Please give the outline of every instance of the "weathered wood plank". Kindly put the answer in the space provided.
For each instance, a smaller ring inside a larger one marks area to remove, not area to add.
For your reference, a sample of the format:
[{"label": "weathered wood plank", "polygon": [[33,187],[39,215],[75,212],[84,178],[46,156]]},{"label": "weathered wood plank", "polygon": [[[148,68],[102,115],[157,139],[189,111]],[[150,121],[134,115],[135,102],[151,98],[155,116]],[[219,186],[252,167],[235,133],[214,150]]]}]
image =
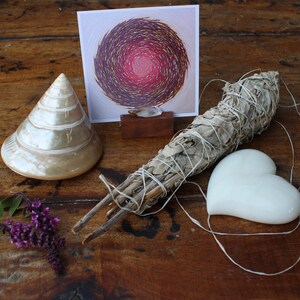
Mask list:
[{"label": "weathered wood plank", "polygon": [[[63,206],[52,206],[53,211],[62,218],[60,232],[66,237],[67,247],[63,252],[63,256],[68,266],[68,272],[62,277],[56,277],[49,269],[42,251],[16,249],[5,241],[5,237],[0,237],[2,255],[0,278],[2,298],[17,299],[69,299],[76,296],[83,299],[198,299],[203,297],[214,298],[230,298],[234,295],[237,299],[248,298],[263,299],[275,294],[277,299],[296,299],[300,290],[298,283],[299,275],[297,268],[289,272],[287,276],[269,278],[252,275],[236,268],[219,250],[212,237],[191,223],[174,201],[161,213],[152,217],[142,218],[131,216],[106,235],[85,246],[81,245],[82,234],[74,237],[70,232],[70,225],[89,209],[87,206],[75,206],[71,204]],[[250,237],[240,238],[234,237],[220,238],[231,254],[247,267],[273,272],[293,262],[298,255],[300,231],[291,236],[269,237]],[[228,217],[213,217],[212,222],[214,229],[232,232],[276,231],[290,229],[295,223],[289,225],[274,227],[240,220]],[[205,202],[183,201],[182,203],[189,212],[206,224]],[[86,230],[91,230],[99,221],[93,219]]]},{"label": "weathered wood plank", "polygon": [[154,1],[122,1],[118,0],[102,1],[54,1],[50,0],[38,1],[8,0],[10,1],[2,1],[0,5],[1,12],[0,17],[0,38],[4,39],[54,37],[71,37],[78,36],[77,11],[96,10],[135,7],[166,6],[173,5],[200,4],[201,12],[201,34],[228,35],[264,35],[268,34],[275,35],[299,34],[300,30],[300,22],[299,18],[300,8],[300,4],[297,0],[279,1],[266,0],[249,2],[245,1],[231,1],[227,0],[217,1],[188,1],[182,0],[170,1],[166,0]]}]

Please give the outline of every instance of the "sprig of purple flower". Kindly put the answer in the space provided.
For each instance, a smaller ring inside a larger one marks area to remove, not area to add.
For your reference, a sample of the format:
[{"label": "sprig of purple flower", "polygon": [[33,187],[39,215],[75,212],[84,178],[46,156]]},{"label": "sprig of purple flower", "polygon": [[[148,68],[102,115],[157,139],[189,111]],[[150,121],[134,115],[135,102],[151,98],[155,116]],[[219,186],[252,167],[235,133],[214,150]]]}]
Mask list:
[{"label": "sprig of purple flower", "polygon": [[53,215],[49,214],[49,207],[43,207],[41,201],[37,199],[32,203],[27,197],[25,200],[26,204],[24,208],[24,212],[31,217],[31,223],[26,223],[18,222],[8,218],[4,223],[0,223],[0,230],[10,235],[11,243],[15,244],[19,248],[26,248],[31,246],[34,247],[46,249],[48,262],[50,263],[55,272],[60,274],[64,272],[63,264],[59,254],[60,249],[65,247],[65,239],[56,234],[56,228],[59,221],[59,218]]}]

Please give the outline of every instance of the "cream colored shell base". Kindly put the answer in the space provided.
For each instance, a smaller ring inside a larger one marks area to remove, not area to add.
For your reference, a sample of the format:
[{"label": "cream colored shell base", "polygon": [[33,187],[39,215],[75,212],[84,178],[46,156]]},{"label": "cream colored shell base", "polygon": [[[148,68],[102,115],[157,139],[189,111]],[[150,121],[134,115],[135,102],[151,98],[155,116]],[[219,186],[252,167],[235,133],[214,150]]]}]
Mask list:
[{"label": "cream colored shell base", "polygon": [[70,83],[65,75],[61,74],[53,83],[36,105],[28,116],[19,126],[15,133],[10,136],[4,141],[1,151],[2,158],[5,164],[15,172],[27,177],[48,180],[56,180],[74,177],[82,174],[87,171],[97,163],[103,152],[102,145],[96,133],[92,128],[87,116],[84,111]]}]

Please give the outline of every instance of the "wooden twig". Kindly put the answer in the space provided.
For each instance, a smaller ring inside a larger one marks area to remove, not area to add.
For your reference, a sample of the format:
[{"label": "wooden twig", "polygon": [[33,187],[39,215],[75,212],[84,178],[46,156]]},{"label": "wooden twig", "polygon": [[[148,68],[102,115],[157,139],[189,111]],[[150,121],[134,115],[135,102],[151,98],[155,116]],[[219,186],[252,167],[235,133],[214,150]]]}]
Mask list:
[{"label": "wooden twig", "polygon": [[[120,209],[114,216],[101,226],[97,228],[90,234],[86,236],[82,243],[84,243],[83,244],[88,242],[105,233],[106,232],[120,220],[128,213],[128,210],[122,209]],[[130,210],[132,204],[130,202],[129,204],[126,208]]]}]

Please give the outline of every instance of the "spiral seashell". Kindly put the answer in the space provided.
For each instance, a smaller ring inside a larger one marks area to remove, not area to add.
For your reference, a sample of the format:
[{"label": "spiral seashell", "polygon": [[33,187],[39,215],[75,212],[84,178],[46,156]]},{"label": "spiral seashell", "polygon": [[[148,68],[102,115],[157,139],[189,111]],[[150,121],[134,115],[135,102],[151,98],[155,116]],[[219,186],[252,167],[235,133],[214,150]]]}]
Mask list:
[{"label": "spiral seashell", "polygon": [[7,166],[15,172],[27,177],[39,179],[54,180],[64,179],[74,177],[82,174],[94,166],[101,156],[103,151],[101,143],[96,133],[92,128],[88,118],[83,109],[69,81],[65,75],[61,74],[52,84],[39,101],[25,120],[21,123],[16,131],[4,141],[1,150],[2,159]]}]

